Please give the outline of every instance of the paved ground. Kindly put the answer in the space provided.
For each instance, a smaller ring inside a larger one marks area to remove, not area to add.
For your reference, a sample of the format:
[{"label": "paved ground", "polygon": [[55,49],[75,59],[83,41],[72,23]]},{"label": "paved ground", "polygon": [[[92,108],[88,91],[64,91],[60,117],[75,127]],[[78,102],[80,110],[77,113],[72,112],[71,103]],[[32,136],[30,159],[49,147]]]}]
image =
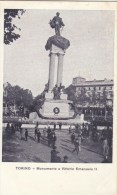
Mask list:
[{"label": "paved ground", "polygon": [[[31,129],[28,129],[29,133],[28,141],[24,141],[26,140],[24,139],[21,140],[20,133],[16,131],[15,135],[7,136],[3,130],[3,159],[2,157],[3,162],[50,162],[51,152],[52,148],[47,146],[47,140],[46,136],[44,139],[42,130],[41,129],[42,135],[41,142],[37,143],[34,138],[34,129],[29,128]],[[94,143],[93,141],[89,142],[88,141],[82,142],[82,146],[81,150],[77,156],[76,152],[72,153],[73,148],[74,150],[74,146],[71,142],[70,139],[70,135],[66,129],[61,129],[63,130],[56,130],[57,139],[56,144],[58,152],[59,150],[59,155],[63,160],[63,156],[66,155],[68,156],[68,162],[73,163],[99,163],[103,161],[103,157],[101,154],[101,144],[99,143]]]}]

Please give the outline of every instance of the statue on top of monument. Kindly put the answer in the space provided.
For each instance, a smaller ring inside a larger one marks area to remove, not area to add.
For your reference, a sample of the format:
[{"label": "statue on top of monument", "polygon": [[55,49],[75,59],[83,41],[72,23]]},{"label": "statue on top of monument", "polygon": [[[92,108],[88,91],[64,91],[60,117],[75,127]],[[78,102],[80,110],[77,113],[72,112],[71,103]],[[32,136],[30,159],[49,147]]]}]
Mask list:
[{"label": "statue on top of monument", "polygon": [[63,19],[59,17],[60,13],[58,12],[57,12],[55,17],[51,20],[50,19],[49,25],[50,23],[51,28],[55,28],[55,34],[59,36],[60,36],[60,31],[61,27],[65,26],[65,25],[62,20]]}]

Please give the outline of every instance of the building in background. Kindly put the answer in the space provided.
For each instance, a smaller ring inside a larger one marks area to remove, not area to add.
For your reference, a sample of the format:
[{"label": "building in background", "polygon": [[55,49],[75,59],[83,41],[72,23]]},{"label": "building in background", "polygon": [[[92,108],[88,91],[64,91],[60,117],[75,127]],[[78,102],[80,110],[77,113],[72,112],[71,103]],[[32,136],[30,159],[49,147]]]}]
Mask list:
[{"label": "building in background", "polygon": [[[86,104],[90,105],[104,106],[104,104],[108,106],[112,106],[113,104],[113,89],[114,85],[113,80],[106,79],[106,78],[103,80],[99,80],[93,79],[95,80],[87,81],[86,79],[79,76],[80,77],[77,77],[73,78],[72,85],[71,83],[70,88],[74,89],[74,95],[77,97],[79,97],[84,94],[84,95],[86,98]],[[82,99],[83,101],[83,98]]]},{"label": "building in background", "polygon": [[95,80],[87,81],[86,79],[79,76],[79,77],[74,77],[71,85],[65,89],[67,94],[68,94],[68,98],[74,102],[73,106],[75,109],[77,114],[78,113],[83,113],[85,117],[86,120],[95,121],[101,124],[100,120],[101,121],[103,121],[107,123],[112,126],[113,116],[113,93],[114,85],[113,80],[106,79],[102,80],[98,80],[94,79]]},{"label": "building in background", "polygon": [[113,105],[113,89],[114,85],[113,80],[106,79],[102,80],[97,80],[95,79],[91,81],[87,81],[85,78],[79,77],[74,77],[72,83],[67,89],[66,87],[66,92],[68,93],[69,99],[74,100],[77,104],[85,106],[89,106],[102,107],[107,106],[112,107]]}]

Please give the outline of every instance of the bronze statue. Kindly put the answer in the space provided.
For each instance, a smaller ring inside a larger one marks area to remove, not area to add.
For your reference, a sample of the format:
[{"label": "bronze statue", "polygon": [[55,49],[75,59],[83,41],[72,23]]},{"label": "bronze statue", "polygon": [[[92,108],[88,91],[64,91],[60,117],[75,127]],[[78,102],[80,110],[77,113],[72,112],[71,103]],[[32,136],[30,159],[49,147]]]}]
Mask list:
[{"label": "bronze statue", "polygon": [[61,27],[65,26],[65,25],[62,20],[63,19],[59,17],[60,13],[58,12],[57,12],[55,17],[51,20],[50,19],[49,25],[50,23],[51,28],[55,28],[55,34],[59,36],[60,36],[60,31]]}]

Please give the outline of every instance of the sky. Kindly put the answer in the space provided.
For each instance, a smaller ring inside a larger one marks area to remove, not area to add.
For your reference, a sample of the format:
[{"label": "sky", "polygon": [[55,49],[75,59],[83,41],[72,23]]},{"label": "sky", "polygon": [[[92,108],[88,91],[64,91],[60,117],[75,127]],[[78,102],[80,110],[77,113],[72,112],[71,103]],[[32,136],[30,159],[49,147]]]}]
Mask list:
[{"label": "sky", "polygon": [[[40,10],[33,10],[29,9],[22,16],[20,20],[16,18],[14,22],[21,30],[20,32],[21,38],[15,41],[10,45],[4,45],[4,82],[8,82],[13,85],[18,85],[23,88],[31,90],[34,96],[36,96],[43,91],[45,85],[48,81],[49,67],[49,51],[45,51],[45,45],[49,37],[53,36],[55,34],[54,29],[50,28],[49,21],[55,16],[57,11],[59,11],[65,25],[61,33],[62,36],[70,40],[70,47],[66,51],[64,58],[63,71],[63,85],[68,86],[72,83],[72,78],[79,76],[86,78],[86,80],[101,79],[107,78],[108,79],[113,79],[114,73],[114,11],[104,10],[90,11],[86,10]],[[57,67],[57,60],[56,62],[56,69]],[[56,73],[55,75],[55,82],[56,80]]]}]

